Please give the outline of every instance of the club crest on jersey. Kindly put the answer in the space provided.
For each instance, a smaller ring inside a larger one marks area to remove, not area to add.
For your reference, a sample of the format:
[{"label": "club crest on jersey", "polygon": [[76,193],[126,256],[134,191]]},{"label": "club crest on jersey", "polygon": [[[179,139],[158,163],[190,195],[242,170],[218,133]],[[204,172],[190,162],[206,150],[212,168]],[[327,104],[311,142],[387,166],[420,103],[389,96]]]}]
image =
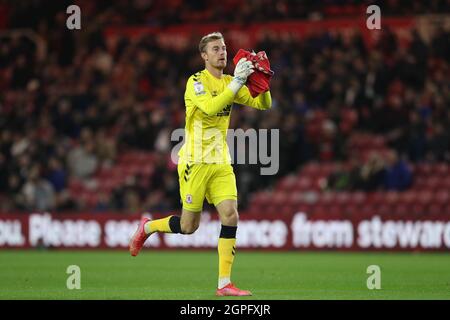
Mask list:
[{"label": "club crest on jersey", "polygon": [[205,92],[203,84],[200,82],[194,82],[194,90],[196,95],[199,95],[207,93]]},{"label": "club crest on jersey", "polygon": [[191,194],[187,194],[186,197],[186,203],[191,204],[192,204],[192,195]]}]

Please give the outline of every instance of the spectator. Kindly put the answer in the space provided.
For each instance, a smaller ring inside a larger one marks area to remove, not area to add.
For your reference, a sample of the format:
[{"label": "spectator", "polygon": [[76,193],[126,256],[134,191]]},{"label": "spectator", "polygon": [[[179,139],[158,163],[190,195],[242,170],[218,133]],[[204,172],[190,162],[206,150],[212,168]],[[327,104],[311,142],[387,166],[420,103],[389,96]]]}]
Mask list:
[{"label": "spectator", "polygon": [[[58,27],[64,24],[65,8],[58,2],[36,1],[18,6],[12,3],[7,28],[31,27],[48,47],[47,54],[42,54],[38,47],[27,38],[0,39],[0,191],[14,209],[25,210],[23,188],[36,185],[29,178],[33,167],[48,164],[47,178],[56,193],[55,208],[76,208],[81,200],[71,197],[65,186],[72,177],[87,179],[100,167],[113,167],[120,155],[134,149],[167,154],[170,149],[169,137],[173,129],[183,127],[184,109],[181,103],[187,76],[199,70],[200,64],[196,48],[185,48],[182,41],[176,43],[177,49],[166,47],[149,35],[131,40],[123,36],[116,41],[105,41],[101,28],[108,25],[124,26],[132,22],[162,25],[161,19],[174,12],[168,7],[159,5],[160,1],[136,1],[127,5],[90,1],[82,38],[74,32],[65,40],[66,31]],[[348,110],[359,123],[358,129],[381,135],[397,152],[408,155],[408,160],[429,162],[450,161],[448,128],[449,124],[449,53],[448,31],[439,26],[426,42],[416,30],[411,30],[411,44],[404,45],[397,37],[395,30],[387,30],[375,46],[367,48],[361,35],[347,38],[334,31],[311,32],[301,37],[268,32],[254,47],[266,50],[276,74],[271,83],[273,107],[270,113],[252,113],[246,108],[234,107],[231,120],[235,128],[280,129],[280,174],[289,174],[309,160],[333,161],[352,158],[354,150],[345,148],[347,141],[355,132],[352,121],[343,121],[342,110]],[[242,4],[240,0],[220,1],[224,8],[223,21],[254,22],[268,16],[271,21],[302,17],[307,18],[310,12],[325,17],[330,14],[326,3],[298,4],[294,1],[268,0],[267,6],[260,6],[257,1]],[[155,174],[142,177],[146,183],[138,190],[140,206],[148,200],[151,208],[178,208],[176,174],[164,160],[155,160]],[[357,162],[351,172],[341,170],[329,181],[335,188],[373,190],[381,186],[379,176],[382,169],[381,161],[372,159],[361,167]],[[277,177],[263,176],[251,166],[236,166],[238,185],[242,187],[240,201],[259,188],[270,187]],[[196,5],[185,8],[165,22],[180,23],[201,19],[217,19],[217,12],[209,10],[210,6]],[[384,13],[420,12],[425,9],[431,12],[447,12],[446,1],[435,1],[426,7],[417,0],[408,9],[388,2],[383,8]],[[122,209],[128,205],[136,206],[136,196],[126,196],[128,188],[117,185],[117,194],[111,194],[111,209]],[[44,17],[33,13],[43,6],[49,14]],[[324,118],[317,122],[310,114],[322,114]],[[244,7],[239,15],[235,15],[235,7]],[[277,9],[267,16],[269,6]],[[351,7],[355,1],[343,0]],[[160,189],[163,194],[153,196]]]},{"label": "spectator", "polygon": [[383,160],[380,154],[376,152],[370,154],[368,161],[362,166],[360,173],[360,179],[356,187],[358,189],[369,192],[374,191],[378,189],[383,186],[383,178],[385,175],[385,165]]},{"label": "spectator", "polygon": [[28,179],[22,188],[22,192],[24,196],[25,204],[26,208],[30,210],[37,210],[41,211],[50,210],[55,208],[55,193],[53,188],[51,184],[40,176],[39,169],[38,165],[34,165],[31,169],[29,173]]},{"label": "spectator", "polygon": [[437,162],[444,161],[450,162],[450,135],[449,131],[445,129],[443,123],[437,122],[433,127],[428,136],[427,140],[427,159],[433,162]]},{"label": "spectator", "polygon": [[328,176],[323,187],[324,190],[331,191],[329,190],[340,191],[352,189],[351,188],[350,173],[346,170],[345,169],[341,163],[338,163],[337,166],[336,170]]},{"label": "spectator", "polygon": [[67,173],[62,166],[61,162],[58,158],[52,157],[49,161],[49,170],[47,175],[47,179],[51,184],[56,192],[58,193],[62,191],[66,188],[67,178]]},{"label": "spectator", "polygon": [[411,171],[406,162],[400,159],[396,151],[388,151],[386,158],[386,165],[384,177],[384,187],[386,190],[403,191],[407,189],[411,185],[412,179],[412,175]]},{"label": "spectator", "polygon": [[98,162],[97,156],[94,154],[94,150],[95,146],[93,141],[87,141],[83,144],[78,146],[71,150],[68,156],[68,162],[71,173],[75,177],[83,179],[88,178],[94,173],[97,168]]},{"label": "spectator", "polygon": [[327,177],[324,187],[325,190],[345,191],[352,191],[356,190],[361,187],[362,182],[361,173],[361,167],[357,158],[353,156],[350,162],[350,166],[347,171],[344,166],[341,162],[338,162],[336,170]]}]

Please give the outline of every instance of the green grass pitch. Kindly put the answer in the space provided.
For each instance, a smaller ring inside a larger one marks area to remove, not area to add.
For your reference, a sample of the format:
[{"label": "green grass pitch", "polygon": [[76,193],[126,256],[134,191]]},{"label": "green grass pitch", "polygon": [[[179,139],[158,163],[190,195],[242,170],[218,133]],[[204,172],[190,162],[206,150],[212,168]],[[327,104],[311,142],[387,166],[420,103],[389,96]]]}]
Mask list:
[{"label": "green grass pitch", "polygon": [[[127,251],[16,251],[6,250],[0,251],[0,299],[148,299],[152,300],[167,299],[173,300],[196,299],[212,300],[221,299],[214,296],[215,292],[218,260],[216,251],[154,251],[145,250],[136,258],[130,256]],[[252,290],[254,295],[250,297],[229,299],[305,300],[319,299],[450,299],[450,253],[355,253],[333,252],[258,252],[239,251],[236,257],[233,269],[233,281],[242,288]],[[66,273],[68,265],[78,265],[81,270],[81,290],[69,290],[66,286],[67,279],[70,275]],[[366,285],[367,279],[371,275],[366,272],[368,265],[378,265],[381,270],[381,290],[369,290]]]}]

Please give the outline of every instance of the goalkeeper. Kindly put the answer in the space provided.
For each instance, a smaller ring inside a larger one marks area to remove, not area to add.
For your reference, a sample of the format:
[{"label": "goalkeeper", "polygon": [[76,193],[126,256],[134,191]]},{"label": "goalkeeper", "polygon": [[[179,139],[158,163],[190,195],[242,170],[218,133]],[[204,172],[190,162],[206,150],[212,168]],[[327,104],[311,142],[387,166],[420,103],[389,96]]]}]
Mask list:
[{"label": "goalkeeper", "polygon": [[240,59],[236,65],[233,76],[222,73],[227,64],[227,51],[222,33],[216,32],[204,36],[199,43],[199,50],[205,65],[205,69],[194,74],[188,79],[184,98],[186,109],[185,141],[179,153],[178,171],[182,206],[182,216],[172,215],[154,221],[143,217],[130,242],[130,251],[132,256],[136,256],[149,236],[155,232],[193,234],[199,226],[204,199],[215,206],[220,216],[221,228],[218,243],[219,270],[217,296],[244,296],[251,295],[250,291],[238,289],[231,281],[231,272],[236,250],[236,236],[239,217],[237,207],[237,194],[236,181],[226,140],[233,102],[261,110],[271,109],[272,101],[270,91],[263,92],[253,99],[246,84],[247,79],[254,71],[253,63],[245,58]]}]

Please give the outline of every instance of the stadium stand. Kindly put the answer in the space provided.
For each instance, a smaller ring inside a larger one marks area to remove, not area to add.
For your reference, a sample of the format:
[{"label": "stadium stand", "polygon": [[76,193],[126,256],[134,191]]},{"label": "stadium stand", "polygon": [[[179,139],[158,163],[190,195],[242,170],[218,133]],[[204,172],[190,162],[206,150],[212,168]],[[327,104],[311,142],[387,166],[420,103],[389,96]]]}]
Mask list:
[{"label": "stadium stand", "polygon": [[[195,45],[178,51],[162,46],[150,35],[140,37],[136,42],[124,36],[112,45],[103,32],[106,27],[127,26],[131,23],[154,27],[198,22],[263,23],[260,18],[270,16],[274,21],[351,16],[366,8],[353,1],[306,1],[301,6],[295,1],[265,1],[265,7],[253,1],[214,1],[218,6],[207,5],[202,0],[179,11],[180,1],[118,1],[111,7],[108,1],[82,1],[88,37],[80,38],[65,28],[65,13],[54,15],[65,3],[45,7],[46,14],[27,17],[20,6],[0,6],[4,30],[15,28],[21,32],[2,32],[0,38],[0,196],[0,210],[6,211],[51,210],[57,212],[76,210],[135,212],[179,210],[176,166],[170,161],[171,131],[184,126],[183,92],[187,77],[202,67]],[[396,34],[387,28],[373,47],[368,47],[358,32],[348,41],[341,34],[325,30],[309,34],[302,38],[272,34],[258,40],[254,48],[266,50],[276,75],[271,85],[274,107],[270,113],[255,113],[238,107],[234,108],[232,126],[236,128],[280,128],[280,171],[276,177],[262,177],[253,166],[236,166],[241,208],[246,212],[277,212],[282,215],[304,210],[315,217],[360,214],[367,217],[375,213],[402,216],[413,211],[416,216],[450,214],[450,109],[449,30],[437,29],[426,41],[416,29],[409,30],[410,42],[401,45]],[[448,8],[445,1],[406,1],[385,1],[386,15],[444,12]],[[27,5],[41,9],[42,2],[34,1]],[[89,46],[75,46],[81,40]],[[239,15],[234,14],[236,6],[240,6]],[[192,36],[192,44],[199,40]]]}]

